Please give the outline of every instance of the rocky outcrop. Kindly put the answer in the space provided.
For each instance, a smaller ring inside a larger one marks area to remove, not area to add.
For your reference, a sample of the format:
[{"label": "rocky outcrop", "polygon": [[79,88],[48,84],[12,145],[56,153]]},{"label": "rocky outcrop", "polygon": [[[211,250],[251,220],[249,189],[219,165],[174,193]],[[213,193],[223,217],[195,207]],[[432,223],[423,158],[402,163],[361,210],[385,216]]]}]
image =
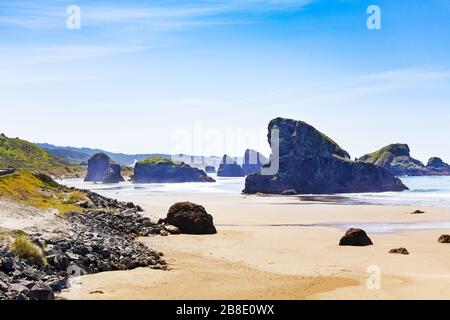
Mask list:
[{"label": "rocky outcrop", "polygon": [[369,238],[364,230],[356,228],[350,228],[346,233],[341,239],[339,243],[340,246],[364,246],[373,245],[373,244],[370,238]]},{"label": "rocky outcrop", "polygon": [[244,172],[245,175],[250,175],[248,174],[256,173],[260,170],[263,165],[268,163],[268,159],[266,158],[260,153],[256,151],[251,149],[247,149],[245,152],[243,160],[242,168]]},{"label": "rocky outcrop", "polygon": [[181,202],[175,204],[170,208],[166,218],[159,221],[159,223],[163,223],[168,225],[172,225],[178,228],[182,233],[187,234],[213,234],[217,233],[213,223],[213,217],[207,213],[204,207],[193,203],[187,202]]},{"label": "rocky outcrop", "polygon": [[416,176],[429,175],[429,172],[423,163],[420,161],[411,157],[410,152],[410,147],[406,144],[392,144],[377,151],[359,158],[358,161],[374,164],[382,167],[386,169],[395,176],[401,176],[405,175],[412,176]]},{"label": "rocky outcrop", "polygon": [[228,155],[224,155],[220,164],[219,168],[217,172],[217,176],[224,177],[241,177],[245,176],[245,175],[244,171],[240,165],[229,156]]},{"label": "rocky outcrop", "polygon": [[216,172],[216,170],[214,166],[205,166],[205,170],[204,171],[208,174],[215,174]]},{"label": "rocky outcrop", "polygon": [[276,118],[270,122],[268,127],[269,131],[268,137],[271,144],[271,131],[277,128],[279,137],[279,164],[278,172],[273,175],[265,175],[258,173],[248,175],[246,179],[244,193],[252,194],[256,193],[279,194],[289,191],[289,194],[316,194],[339,193],[399,191],[408,189],[404,184],[385,169],[373,164],[352,161],[348,153],[332,140],[305,122],[281,118]]},{"label": "rocky outcrop", "polygon": [[190,166],[182,162],[181,163],[177,163],[165,158],[149,158],[149,159],[136,163],[134,170],[133,181],[136,183],[170,183],[193,182],[215,182],[215,180],[207,175],[204,171]]},{"label": "rocky outcrop", "polygon": [[88,166],[87,175],[83,181],[90,182],[117,183],[125,180],[121,175],[121,169],[120,165],[114,163],[106,154],[102,153],[97,153],[88,160]]},{"label": "rocky outcrop", "polygon": [[399,247],[401,248],[395,248],[390,250],[389,253],[394,254],[396,254],[409,255],[409,251],[405,248],[403,247]]},{"label": "rocky outcrop", "polygon": [[436,157],[433,157],[429,159],[429,160],[426,167],[430,174],[433,175],[450,175],[450,165],[446,163],[440,158]]}]

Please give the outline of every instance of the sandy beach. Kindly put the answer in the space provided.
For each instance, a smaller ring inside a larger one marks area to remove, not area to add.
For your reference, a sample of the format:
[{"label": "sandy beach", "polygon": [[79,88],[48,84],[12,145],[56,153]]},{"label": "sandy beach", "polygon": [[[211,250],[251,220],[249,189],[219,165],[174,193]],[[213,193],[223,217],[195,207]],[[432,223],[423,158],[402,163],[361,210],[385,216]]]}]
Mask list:
[{"label": "sandy beach", "polygon": [[[208,212],[212,214],[219,234],[204,236],[175,235],[139,239],[149,246],[163,252],[170,267],[169,271],[142,269],[127,271],[109,272],[81,277],[81,284],[59,295],[65,299],[448,299],[450,295],[450,266],[449,245],[437,243],[437,238],[449,230],[439,225],[450,220],[450,208],[399,206],[320,204],[302,204],[297,197],[267,197],[232,194],[202,193],[154,193],[143,195],[117,194],[118,199],[133,201],[143,206],[145,215],[163,218],[171,205],[178,201],[189,201],[204,205]],[[338,242],[346,230],[347,225],[364,226],[375,245],[366,247],[339,247]],[[402,223],[395,232],[379,232],[376,227],[385,223]],[[366,285],[375,276],[367,269],[380,271],[380,288]],[[409,250],[410,255],[389,254],[389,249],[404,247]],[[416,209],[424,210],[424,214],[409,214]]]}]

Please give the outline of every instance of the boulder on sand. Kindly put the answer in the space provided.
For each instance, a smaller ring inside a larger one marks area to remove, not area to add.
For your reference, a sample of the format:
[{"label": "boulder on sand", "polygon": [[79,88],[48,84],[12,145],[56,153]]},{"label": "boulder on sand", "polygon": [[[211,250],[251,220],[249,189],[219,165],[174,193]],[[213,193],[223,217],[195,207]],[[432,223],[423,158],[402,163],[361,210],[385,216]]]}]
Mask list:
[{"label": "boulder on sand", "polygon": [[96,182],[113,183],[117,183],[124,180],[121,174],[121,169],[120,165],[114,163],[106,154],[102,153],[97,153],[91,157],[88,161],[87,175],[84,180],[86,182]]},{"label": "boulder on sand", "polygon": [[356,228],[350,228],[346,233],[341,239],[339,243],[340,246],[364,246],[373,245],[373,244],[370,238],[369,238],[364,230]]},{"label": "boulder on sand", "polygon": [[[382,167],[372,164],[352,161],[348,153],[328,137],[305,122],[281,118],[276,118],[269,123],[268,130],[268,139],[272,148],[277,149],[271,144],[278,141],[278,159],[271,159],[271,163],[278,160],[278,166],[270,164],[264,165],[262,169],[278,167],[278,171],[270,176],[261,172],[248,175],[246,179],[244,193],[251,194],[259,193],[270,194],[281,194],[289,189],[298,194],[319,194],[342,193],[371,192],[400,191],[409,189],[401,181]],[[278,137],[272,137],[273,132],[277,133]],[[276,156],[273,150],[271,158]]]},{"label": "boulder on sand", "polygon": [[241,177],[245,176],[245,174],[241,166],[229,156],[225,154],[223,157],[218,170],[217,172],[217,176],[224,177]]},{"label": "boulder on sand", "polygon": [[391,249],[389,252],[389,253],[394,254],[398,254],[409,255],[409,251],[405,248],[401,247],[399,248]]},{"label": "boulder on sand", "polygon": [[160,219],[159,223],[176,226],[180,231],[181,233],[188,234],[213,234],[217,233],[213,223],[213,217],[209,214],[208,214],[203,206],[188,202],[180,202],[173,205],[169,210],[166,219]]},{"label": "boulder on sand", "polygon": [[450,243],[450,235],[446,234],[443,235],[442,235],[438,238],[438,242],[441,243]]}]

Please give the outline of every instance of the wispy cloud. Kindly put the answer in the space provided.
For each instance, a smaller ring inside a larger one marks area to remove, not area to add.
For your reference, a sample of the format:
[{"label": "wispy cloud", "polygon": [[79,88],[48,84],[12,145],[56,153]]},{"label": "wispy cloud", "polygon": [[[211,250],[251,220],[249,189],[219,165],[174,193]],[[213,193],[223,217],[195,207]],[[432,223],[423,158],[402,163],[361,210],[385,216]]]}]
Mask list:
[{"label": "wispy cloud", "polygon": [[[132,22],[135,26],[161,30],[185,27],[190,27],[229,23],[233,22],[237,23],[242,22],[242,18],[234,16],[245,13],[250,14],[258,14],[270,12],[290,10],[298,10],[316,0],[196,0],[194,1],[112,1],[108,2],[82,1],[76,3],[81,7],[83,26],[88,27],[101,27],[108,28],[112,25]],[[37,29],[62,28],[65,24],[67,6],[73,4],[68,1],[58,1],[20,1],[12,3],[0,3],[0,26],[10,26]]]}]

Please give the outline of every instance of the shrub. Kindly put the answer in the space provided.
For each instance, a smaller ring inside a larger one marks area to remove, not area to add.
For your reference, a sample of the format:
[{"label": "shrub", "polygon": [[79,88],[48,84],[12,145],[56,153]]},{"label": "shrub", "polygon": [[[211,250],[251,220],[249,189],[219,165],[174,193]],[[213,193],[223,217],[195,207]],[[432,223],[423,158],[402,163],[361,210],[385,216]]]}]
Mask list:
[{"label": "shrub", "polygon": [[11,244],[11,249],[14,255],[18,256],[18,257],[30,260],[33,263],[40,265],[45,265],[47,263],[42,250],[38,246],[34,244],[25,236],[20,235],[15,238]]}]

